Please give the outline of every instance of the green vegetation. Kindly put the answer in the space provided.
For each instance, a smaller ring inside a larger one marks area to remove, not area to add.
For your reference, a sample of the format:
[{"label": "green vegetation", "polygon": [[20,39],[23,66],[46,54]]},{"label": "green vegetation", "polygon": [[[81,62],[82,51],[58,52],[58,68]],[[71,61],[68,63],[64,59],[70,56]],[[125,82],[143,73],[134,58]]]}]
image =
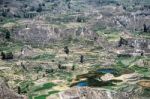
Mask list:
[{"label": "green vegetation", "polygon": [[129,68],[132,70],[136,70],[134,71],[144,76],[145,77],[150,77],[150,72],[149,68],[136,66],[133,66]]},{"label": "green vegetation", "polygon": [[43,70],[44,69],[40,66],[36,67],[34,67],[34,71],[38,73],[38,72]]},{"label": "green vegetation", "polygon": [[21,93],[27,93],[30,89],[28,88],[34,85],[33,81],[24,81],[19,84],[21,89]]},{"label": "green vegetation", "polygon": [[13,23],[17,23],[15,22],[19,19],[15,18],[8,18],[4,17],[0,20],[2,20],[0,23],[0,25],[6,24],[7,23],[11,23],[9,22]]},{"label": "green vegetation", "polygon": [[119,57],[115,60],[118,60],[120,62],[124,65],[128,66],[132,63],[134,63],[132,62],[136,60],[136,59],[132,57],[127,57],[129,56],[125,57]]},{"label": "green vegetation", "polygon": [[150,93],[150,88],[145,88],[143,91],[142,97],[143,96],[145,96],[150,97],[149,91]]},{"label": "green vegetation", "polygon": [[55,54],[45,53],[44,54],[33,57],[29,57],[28,59],[35,60],[47,60],[55,58]]},{"label": "green vegetation", "polygon": [[34,89],[34,92],[44,90],[52,88],[54,86],[56,86],[56,84],[52,83],[45,83],[45,84],[39,87],[39,86]]},{"label": "green vegetation", "polygon": [[107,40],[111,42],[114,41],[118,41],[120,38],[120,32],[119,31],[114,29],[115,30],[111,29],[99,29],[95,32],[99,35],[102,36],[107,39]]},{"label": "green vegetation", "polygon": [[[150,0],[39,0],[39,2],[35,2],[35,0],[17,0],[13,4],[13,10],[12,8],[10,0],[8,0],[2,7],[2,15],[0,15],[0,52],[5,52],[1,54],[0,67],[0,75],[8,79],[8,85],[13,89],[18,88],[18,94],[29,96],[30,99],[45,99],[52,94],[57,93],[62,90],[66,90],[68,86],[75,85],[81,82],[81,85],[110,89],[110,90],[125,91],[131,92],[139,86],[135,83],[141,80],[150,80],[150,70],[149,65],[150,57],[146,57],[148,48],[142,52],[138,52],[143,56],[133,56],[128,54],[124,54],[124,52],[128,52],[132,53],[132,49],[135,53],[139,49],[134,46],[134,43],[138,43],[138,41],[133,39],[142,39],[142,43],[150,39],[149,26],[147,19]],[[3,60],[3,56],[9,56],[9,54],[15,56],[9,60]],[[119,47],[119,42],[121,36],[126,42]],[[142,88],[142,90],[146,95],[150,90]],[[146,46],[150,43],[146,44],[137,44],[137,46]],[[23,47],[27,45],[31,45],[32,49]],[[131,46],[127,45],[130,41],[131,38]],[[134,77],[129,78],[132,73]],[[103,80],[102,76],[108,81]],[[135,23],[141,23],[136,26]],[[18,39],[22,42],[17,42]],[[135,13],[135,20],[133,20]],[[26,72],[22,69],[28,70]],[[135,32],[131,33],[134,29]],[[108,79],[106,78],[108,73]]]},{"label": "green vegetation", "polygon": [[101,23],[98,23],[93,26],[93,31],[97,33],[99,31],[105,30],[107,28],[105,26],[100,24]]},{"label": "green vegetation", "polygon": [[[69,22],[73,22],[74,19],[75,21],[75,16],[72,16],[67,14],[63,14],[61,15],[60,15],[56,17],[46,17],[46,21],[47,19],[51,24],[54,23],[52,24],[57,24],[61,22],[68,23]],[[54,20],[51,20],[52,19]]]},{"label": "green vegetation", "polygon": [[95,47],[91,49],[91,51],[102,50],[104,48],[101,46],[93,46]]},{"label": "green vegetation", "polygon": [[6,40],[10,40],[10,35],[11,37],[10,32],[9,30],[4,28],[0,28],[0,32],[2,32]]},{"label": "green vegetation", "polygon": [[23,46],[23,44],[19,42],[4,42],[0,44],[0,51],[5,51],[9,52],[20,51],[20,50]]},{"label": "green vegetation", "polygon": [[58,91],[50,91],[50,93],[49,91],[47,95],[43,95],[37,96],[33,99],[46,99],[47,96],[60,92]]},{"label": "green vegetation", "polygon": [[46,97],[52,94],[54,94],[60,92],[56,90],[50,91],[48,93],[47,95],[46,93],[41,95],[40,93],[40,95],[36,93],[41,92],[45,90],[46,90],[46,91],[51,89],[52,87],[56,86],[56,84],[49,82],[51,83],[46,83],[41,86],[32,86],[29,91],[31,93],[28,93],[29,99],[46,99]]}]

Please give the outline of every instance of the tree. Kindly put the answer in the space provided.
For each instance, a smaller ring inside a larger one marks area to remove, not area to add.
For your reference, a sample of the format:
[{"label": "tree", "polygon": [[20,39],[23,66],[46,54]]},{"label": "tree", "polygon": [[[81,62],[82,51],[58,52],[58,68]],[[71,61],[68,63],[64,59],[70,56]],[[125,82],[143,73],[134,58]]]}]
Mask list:
[{"label": "tree", "polygon": [[74,63],[71,70],[75,70],[75,65]]},{"label": "tree", "polygon": [[71,7],[71,3],[69,1],[68,6],[69,10]]},{"label": "tree", "polygon": [[68,46],[65,46],[64,48],[64,52],[67,54],[69,54],[69,50]]},{"label": "tree", "polygon": [[80,63],[83,63],[84,61],[84,56],[82,54],[80,57]]},{"label": "tree", "polygon": [[42,6],[45,6],[45,3],[42,3]]},{"label": "tree", "polygon": [[7,16],[7,12],[2,11],[4,12],[1,13],[3,17],[6,17]]},{"label": "tree", "polygon": [[147,32],[147,28],[146,24],[143,25],[144,31],[145,32]]},{"label": "tree", "polygon": [[35,11],[35,7],[33,5],[30,9],[30,11]]},{"label": "tree", "polygon": [[45,70],[46,74],[54,72],[54,69],[47,69]]},{"label": "tree", "polygon": [[26,71],[28,71],[24,64],[23,63],[22,61],[21,63],[21,67]]},{"label": "tree", "polygon": [[39,3],[39,6],[37,10],[37,12],[42,12],[42,7]]},{"label": "tree", "polygon": [[61,65],[61,61],[60,63],[59,61],[58,67],[60,70],[62,66]]},{"label": "tree", "polygon": [[60,61],[58,64],[58,68],[61,69],[67,69],[67,67],[66,66],[62,66]]},{"label": "tree", "polygon": [[5,36],[5,37],[8,41],[10,38],[10,32],[8,30],[4,33],[6,33]]},{"label": "tree", "polygon": [[0,31],[3,33],[3,37],[8,40],[10,40],[10,35],[11,37],[10,32],[8,29],[4,28],[0,28]]},{"label": "tree", "polygon": [[21,94],[21,89],[19,85],[18,88],[18,94]]}]

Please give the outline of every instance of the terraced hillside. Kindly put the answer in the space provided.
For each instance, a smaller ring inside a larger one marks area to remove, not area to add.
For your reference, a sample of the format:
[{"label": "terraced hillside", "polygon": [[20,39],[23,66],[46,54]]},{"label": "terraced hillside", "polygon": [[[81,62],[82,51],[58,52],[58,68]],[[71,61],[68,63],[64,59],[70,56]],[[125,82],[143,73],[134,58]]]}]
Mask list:
[{"label": "terraced hillside", "polygon": [[0,59],[0,99],[130,99],[149,99],[150,85],[150,4],[149,0],[0,0],[0,50],[1,54]]}]

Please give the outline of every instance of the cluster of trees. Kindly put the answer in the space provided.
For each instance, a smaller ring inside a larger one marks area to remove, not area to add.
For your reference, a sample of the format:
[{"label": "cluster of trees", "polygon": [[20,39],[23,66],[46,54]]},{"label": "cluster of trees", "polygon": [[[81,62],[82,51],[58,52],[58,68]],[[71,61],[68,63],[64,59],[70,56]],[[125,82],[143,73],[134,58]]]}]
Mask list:
[{"label": "cluster of trees", "polygon": [[[58,63],[58,68],[61,69],[67,69],[67,67],[66,66],[62,66],[61,62]],[[68,55],[70,51],[69,50],[68,46],[65,46],[64,48],[64,52]],[[82,55],[80,55],[80,63],[84,63],[84,56]],[[73,65],[72,68],[72,70],[75,70],[75,65]]]},{"label": "cluster of trees", "polygon": [[[69,50],[68,46],[65,46],[64,48],[64,52],[67,54],[69,54]],[[82,55],[80,55],[80,63],[83,63],[84,61],[84,56]]]}]

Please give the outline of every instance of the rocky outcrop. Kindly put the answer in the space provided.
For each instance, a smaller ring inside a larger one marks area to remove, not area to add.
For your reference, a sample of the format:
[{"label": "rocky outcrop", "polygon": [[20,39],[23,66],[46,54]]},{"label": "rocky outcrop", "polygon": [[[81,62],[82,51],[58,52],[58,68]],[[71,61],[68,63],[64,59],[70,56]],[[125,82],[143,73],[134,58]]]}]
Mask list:
[{"label": "rocky outcrop", "polygon": [[66,39],[71,38],[71,39],[81,37],[90,38],[88,39],[93,39],[94,37],[94,33],[92,31],[85,27],[68,28],[60,27],[55,27],[45,23],[38,23],[38,21],[35,22],[31,21],[31,22],[26,24],[26,27],[19,28],[14,31],[15,32],[13,36],[14,39],[17,40],[30,44],[33,44],[38,46],[39,45],[45,45],[51,43],[53,43],[57,41]]},{"label": "rocky outcrop", "polygon": [[130,93],[130,94],[126,92],[117,92],[104,89],[98,88],[82,87],[75,87],[73,88],[72,88],[66,91],[62,92],[59,93],[53,96],[50,96],[46,99],[55,99],[53,98],[58,99],[142,99],[140,98],[135,96],[137,95],[134,95]]},{"label": "rocky outcrop", "polygon": [[14,92],[10,89],[9,88],[4,79],[0,77],[0,99],[25,99],[25,97],[18,94]]}]

